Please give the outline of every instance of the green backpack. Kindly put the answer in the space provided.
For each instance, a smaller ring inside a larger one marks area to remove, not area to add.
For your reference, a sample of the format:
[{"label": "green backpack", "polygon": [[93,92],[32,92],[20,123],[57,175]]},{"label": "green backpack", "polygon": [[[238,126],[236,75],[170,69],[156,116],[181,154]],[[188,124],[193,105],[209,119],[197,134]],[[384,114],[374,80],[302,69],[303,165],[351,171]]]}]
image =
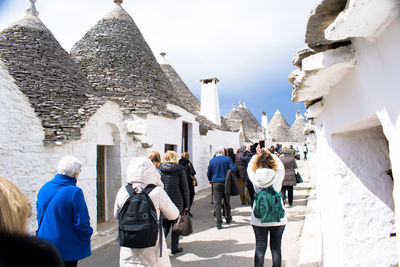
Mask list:
[{"label": "green backpack", "polygon": [[285,215],[285,211],[282,205],[282,195],[274,190],[272,186],[263,189],[254,197],[255,206],[253,212],[255,217],[260,219],[262,223],[280,222]]}]

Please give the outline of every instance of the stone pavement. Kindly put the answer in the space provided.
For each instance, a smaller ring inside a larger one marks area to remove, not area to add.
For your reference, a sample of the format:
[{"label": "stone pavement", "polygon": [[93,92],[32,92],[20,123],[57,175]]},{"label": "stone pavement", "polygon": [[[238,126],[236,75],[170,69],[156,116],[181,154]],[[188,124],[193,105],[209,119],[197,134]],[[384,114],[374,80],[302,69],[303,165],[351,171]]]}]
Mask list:
[{"label": "stone pavement", "polygon": [[[192,235],[180,238],[180,246],[185,249],[181,254],[171,255],[172,266],[253,266],[255,242],[253,231],[249,223],[251,209],[249,205],[242,206],[238,196],[232,198],[232,213],[234,221],[231,225],[224,224],[221,230],[216,229],[212,213],[211,196],[211,190],[207,188],[196,193],[195,203],[192,210],[194,215],[192,219],[194,230]],[[309,180],[313,173],[308,166],[309,162],[298,161],[299,169],[305,182],[295,187],[294,194],[294,203],[292,207],[286,206],[288,220],[282,240],[282,266],[300,266],[305,267],[318,266],[320,253],[317,248],[320,242],[317,235],[319,224],[315,204],[315,197],[313,179]],[[100,250],[105,245],[115,240],[117,234],[115,221],[105,225],[100,225],[99,233],[102,227],[109,229],[92,238],[92,246],[94,250]],[[266,254],[266,266],[272,266],[269,248]],[[169,237],[166,243],[170,244]],[[119,261],[115,260],[116,266]]]}]

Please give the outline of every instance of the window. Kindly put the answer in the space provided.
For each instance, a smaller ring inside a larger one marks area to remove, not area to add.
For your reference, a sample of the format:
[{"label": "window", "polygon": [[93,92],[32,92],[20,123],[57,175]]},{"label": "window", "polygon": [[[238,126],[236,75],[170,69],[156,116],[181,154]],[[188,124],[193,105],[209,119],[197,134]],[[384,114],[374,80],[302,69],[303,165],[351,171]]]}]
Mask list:
[{"label": "window", "polygon": [[177,152],[177,145],[171,144],[165,144],[165,148],[164,153],[169,150]]}]

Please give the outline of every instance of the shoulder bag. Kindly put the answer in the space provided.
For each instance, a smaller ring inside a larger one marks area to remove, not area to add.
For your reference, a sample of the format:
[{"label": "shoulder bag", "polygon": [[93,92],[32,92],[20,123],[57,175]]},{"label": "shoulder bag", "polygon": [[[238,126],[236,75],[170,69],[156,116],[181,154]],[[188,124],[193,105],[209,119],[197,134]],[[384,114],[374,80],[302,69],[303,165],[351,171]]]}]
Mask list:
[{"label": "shoulder bag", "polygon": [[180,235],[185,236],[189,235],[193,232],[192,223],[190,217],[188,216],[189,215],[185,213],[181,215],[180,215],[177,220],[175,224],[172,227],[172,231]]}]

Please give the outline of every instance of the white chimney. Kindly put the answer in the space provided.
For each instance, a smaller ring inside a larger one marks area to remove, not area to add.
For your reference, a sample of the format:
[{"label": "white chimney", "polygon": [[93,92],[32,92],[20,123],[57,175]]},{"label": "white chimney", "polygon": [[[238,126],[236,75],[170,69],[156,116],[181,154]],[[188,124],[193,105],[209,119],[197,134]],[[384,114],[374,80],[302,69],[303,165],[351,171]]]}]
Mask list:
[{"label": "white chimney", "polygon": [[266,115],[266,112],[262,112],[261,123],[262,131],[264,136],[264,140],[266,140],[266,145],[270,146],[270,140],[268,132],[268,119]]},{"label": "white chimney", "polygon": [[201,80],[202,85],[201,86],[201,108],[200,113],[206,117],[210,121],[218,125],[221,125],[220,109],[219,104],[219,97],[218,93],[217,84],[220,81],[216,78],[205,79]]}]

